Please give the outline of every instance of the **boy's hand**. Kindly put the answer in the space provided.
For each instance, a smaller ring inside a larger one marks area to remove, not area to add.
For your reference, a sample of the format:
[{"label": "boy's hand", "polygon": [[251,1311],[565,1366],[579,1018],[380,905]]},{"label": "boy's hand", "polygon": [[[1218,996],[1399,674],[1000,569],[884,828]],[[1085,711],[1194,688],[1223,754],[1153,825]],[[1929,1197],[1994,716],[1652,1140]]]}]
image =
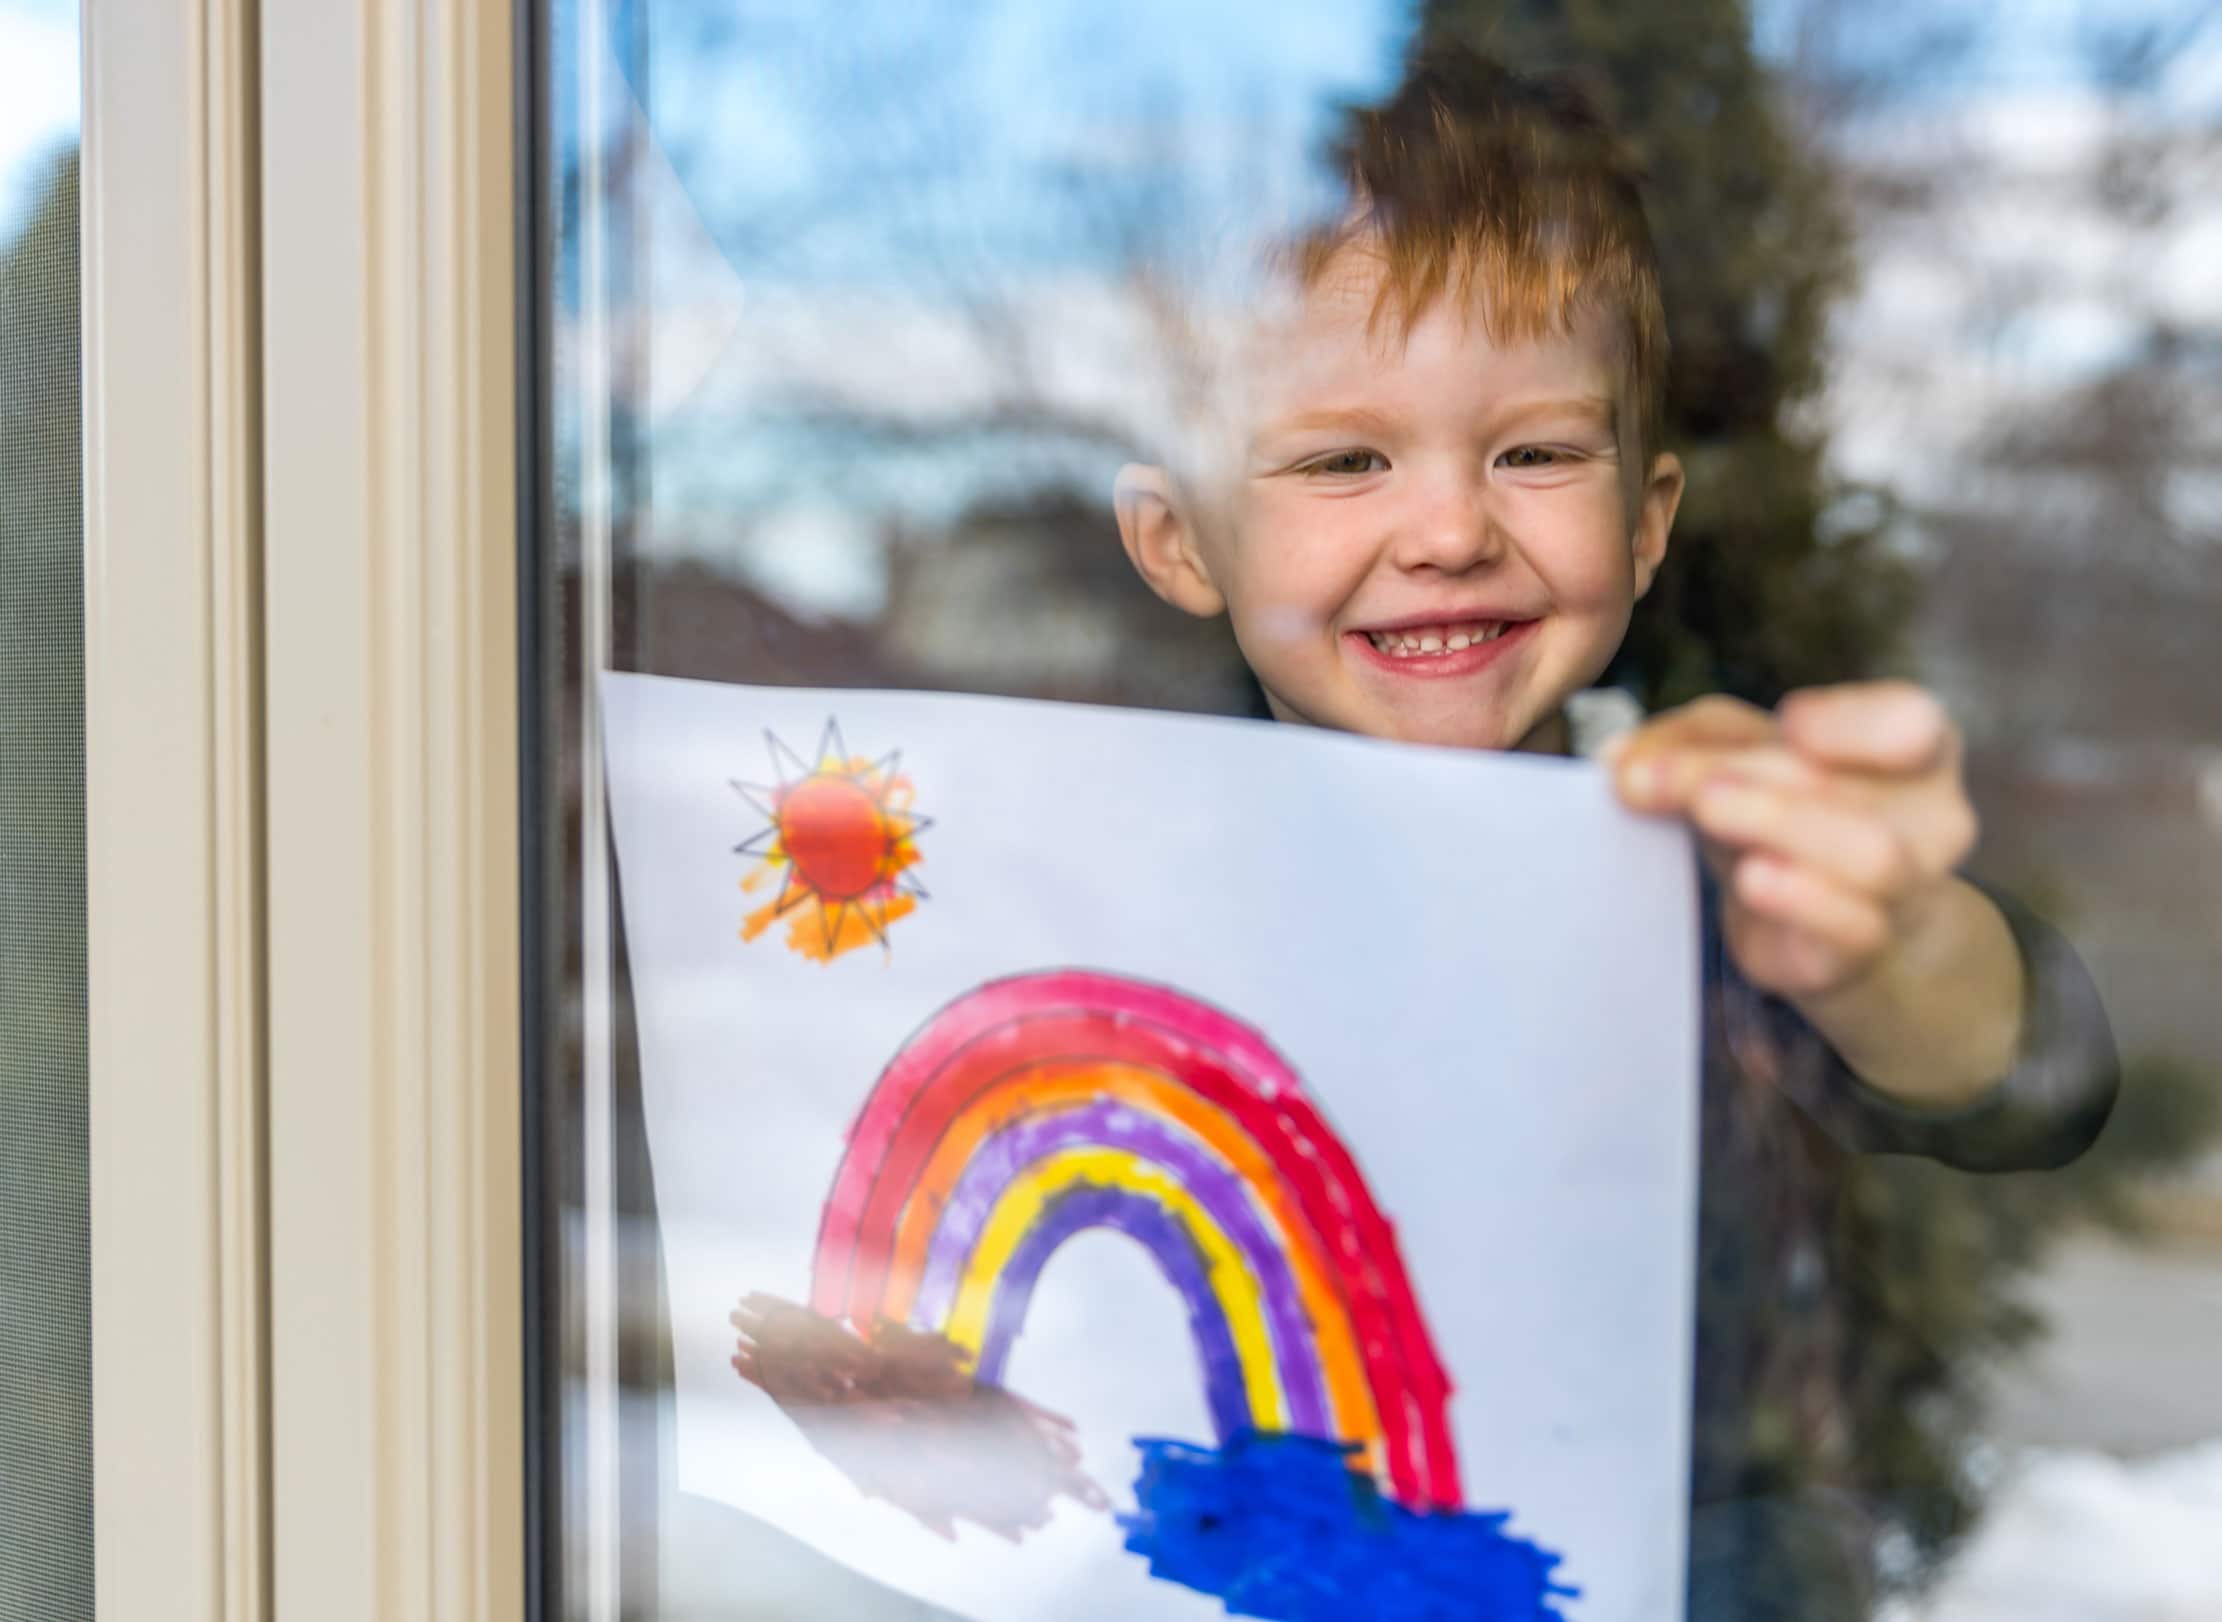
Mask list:
[{"label": "boy's hand", "polygon": [[1958,735],[1938,703],[1922,689],[1900,682],[1811,689],[1788,696],[1775,715],[1733,699],[1711,696],[1655,718],[1622,741],[1611,762],[1620,796],[1635,810],[1687,816],[1704,840],[1707,858],[1722,881],[1725,937],[1747,977],[1764,988],[1797,998],[1823,995],[1862,975],[1901,936],[1911,931],[1973,846],[1977,821],[1960,782]]},{"label": "boy's hand", "polygon": [[2019,1039],[2020,959],[2001,916],[1954,871],[1973,847],[1978,823],[1962,782],[1959,734],[1934,697],[1911,683],[1880,682],[1811,689],[1789,695],[1774,714],[1729,698],[1709,697],[1658,717],[1625,738],[1609,756],[1617,790],[1632,809],[1689,818],[1723,887],[1723,937],[1748,980],[1794,1000],[1866,1079],[1906,1097],[1958,1099],[2005,1072]]}]

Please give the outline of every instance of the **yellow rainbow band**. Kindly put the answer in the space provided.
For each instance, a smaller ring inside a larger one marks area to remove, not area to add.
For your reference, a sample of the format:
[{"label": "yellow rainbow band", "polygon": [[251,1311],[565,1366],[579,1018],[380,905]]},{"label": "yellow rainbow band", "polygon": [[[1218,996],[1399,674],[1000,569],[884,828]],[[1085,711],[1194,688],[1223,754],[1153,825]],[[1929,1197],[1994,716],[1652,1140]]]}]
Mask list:
[{"label": "yellow rainbow band", "polygon": [[1131,1151],[1103,1148],[1060,1151],[1032,1164],[1002,1191],[965,1266],[945,1332],[950,1340],[976,1358],[981,1348],[996,1287],[1015,1250],[1047,1207],[1068,1190],[1085,1186],[1112,1188],[1145,1196],[1174,1215],[1201,1251],[1213,1294],[1223,1310],[1238,1358],[1254,1424],[1262,1431],[1285,1430],[1286,1412],[1259,1281],[1223,1229],[1179,1182]]}]

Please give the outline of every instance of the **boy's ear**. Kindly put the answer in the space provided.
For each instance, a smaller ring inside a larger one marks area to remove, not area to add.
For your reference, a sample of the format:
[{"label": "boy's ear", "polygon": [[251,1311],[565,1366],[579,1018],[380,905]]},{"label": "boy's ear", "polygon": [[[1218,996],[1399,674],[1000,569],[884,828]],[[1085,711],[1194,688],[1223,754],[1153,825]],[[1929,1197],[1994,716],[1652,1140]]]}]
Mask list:
[{"label": "boy's ear", "polygon": [[1679,459],[1671,453],[1662,453],[1653,459],[1640,500],[1633,539],[1635,596],[1639,599],[1648,592],[1667,550],[1671,526],[1685,486],[1685,474]]},{"label": "boy's ear", "polygon": [[1194,523],[1179,505],[1169,476],[1162,467],[1130,463],[1121,468],[1114,483],[1114,503],[1123,545],[1137,571],[1154,592],[1169,603],[1197,617],[1212,617],[1225,610],[1225,597],[1211,579],[1198,546]]}]

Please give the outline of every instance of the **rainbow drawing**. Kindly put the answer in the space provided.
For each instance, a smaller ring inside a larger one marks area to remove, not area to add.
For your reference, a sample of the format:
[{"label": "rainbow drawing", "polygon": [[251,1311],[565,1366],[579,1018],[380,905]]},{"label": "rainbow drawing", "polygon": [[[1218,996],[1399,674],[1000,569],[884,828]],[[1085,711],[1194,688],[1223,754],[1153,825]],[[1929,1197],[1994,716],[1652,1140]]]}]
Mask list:
[{"label": "rainbow drawing", "polygon": [[[1003,1391],[1003,1377],[1046,1263],[1075,1234],[1108,1228],[1142,1245],[1184,1301],[1217,1448],[1138,1438],[1145,1464],[1127,1540],[1157,1575],[1223,1595],[1229,1608],[1272,1617],[1351,1613],[1312,1607],[1304,1592],[1348,1596],[1343,1577],[1378,1594],[1384,1560],[1437,1595],[1496,1594],[1485,1612],[1413,1599],[1395,1614],[1551,1617],[1553,1555],[1503,1534],[1504,1513],[1467,1513],[1448,1412],[1452,1391],[1388,1221],[1354,1160],[1283,1057],[1252,1027],[1177,990],[1107,973],[1063,969],[992,981],[942,1009],[900,1049],[860,1108],[823,1210],[808,1312],[756,1295],[734,1317],[744,1336],[735,1367],[800,1415],[833,1398],[892,1414],[923,1401],[965,1403],[971,1433],[999,1436],[999,1465],[1037,1483],[1018,1509],[919,1503],[916,1487],[852,1468],[861,1486],[905,1504],[937,1529],[966,1514],[1014,1537],[1045,1520],[1052,1492],[1101,1508],[1103,1496],[1079,1476],[1068,1425]],[[1336,1556],[1321,1546],[1321,1507],[1351,1528],[1342,1578],[1288,1588],[1290,1551],[1315,1566]],[[1235,1526],[1229,1498],[1279,1501],[1273,1526]]]},{"label": "rainbow drawing", "polygon": [[1293,1070],[1256,1032],[1198,1001],[1163,987],[1097,973],[1059,971],[992,982],[948,1007],[906,1045],[863,1105],[827,1203],[815,1258],[813,1307],[858,1324],[886,1318],[942,1333],[976,1357],[979,1378],[997,1383],[1042,1267],[1063,1240],[1089,1227],[1113,1227],[1145,1245],[1183,1296],[1194,1328],[1209,1404],[1222,1439],[1246,1428],[1360,1442],[1406,1504],[1453,1507],[1463,1501],[1448,1420],[1449,1389],[1394,1239],[1348,1151],[1305,1096]]}]

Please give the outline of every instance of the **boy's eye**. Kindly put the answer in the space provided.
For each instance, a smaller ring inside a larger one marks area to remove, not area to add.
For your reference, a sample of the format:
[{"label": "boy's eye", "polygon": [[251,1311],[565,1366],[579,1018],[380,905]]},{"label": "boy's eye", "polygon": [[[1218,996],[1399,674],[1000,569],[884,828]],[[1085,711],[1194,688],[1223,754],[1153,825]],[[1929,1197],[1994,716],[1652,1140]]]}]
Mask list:
[{"label": "boy's eye", "polygon": [[1505,454],[1506,465],[1517,467],[1538,467],[1551,465],[1561,459],[1557,452],[1545,447],[1523,446]]},{"label": "boy's eye", "polygon": [[1376,452],[1363,449],[1353,449],[1334,453],[1304,465],[1303,472],[1350,476],[1369,473],[1386,469],[1386,460]]}]

